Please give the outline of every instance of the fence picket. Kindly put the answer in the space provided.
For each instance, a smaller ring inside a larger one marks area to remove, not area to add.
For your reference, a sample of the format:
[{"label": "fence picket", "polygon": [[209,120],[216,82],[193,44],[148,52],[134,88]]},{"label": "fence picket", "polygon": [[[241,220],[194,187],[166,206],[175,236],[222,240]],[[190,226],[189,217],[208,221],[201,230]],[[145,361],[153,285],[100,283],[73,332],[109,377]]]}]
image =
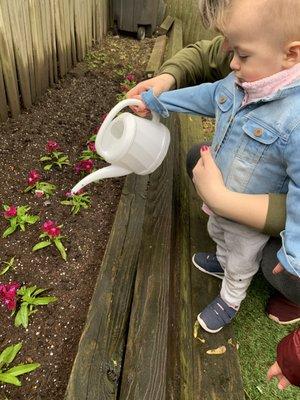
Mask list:
[{"label": "fence picket", "polygon": [[6,1],[2,1],[0,4],[0,45],[1,53],[0,51],[2,65],[3,75],[4,80],[6,89],[9,108],[12,116],[17,116],[20,112],[19,93],[18,89],[18,85],[16,75],[16,68],[13,50],[11,35],[10,25],[6,23],[5,25],[4,21],[8,21],[8,11]]}]

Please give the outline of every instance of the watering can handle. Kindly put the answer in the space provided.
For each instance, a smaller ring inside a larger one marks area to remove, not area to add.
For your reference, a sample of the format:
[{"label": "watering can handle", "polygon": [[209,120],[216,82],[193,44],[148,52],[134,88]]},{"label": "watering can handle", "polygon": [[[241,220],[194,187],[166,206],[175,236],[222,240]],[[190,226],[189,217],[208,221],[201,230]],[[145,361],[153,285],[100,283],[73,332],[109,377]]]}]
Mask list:
[{"label": "watering can handle", "polygon": [[[126,107],[136,105],[141,105],[145,104],[140,100],[136,99],[125,99],[120,102],[109,112],[101,126],[98,132],[101,136],[101,133],[105,131],[107,127],[110,123],[121,110]],[[153,111],[151,111],[152,115],[152,121],[156,123],[159,123],[160,119],[159,118],[159,114]]]}]

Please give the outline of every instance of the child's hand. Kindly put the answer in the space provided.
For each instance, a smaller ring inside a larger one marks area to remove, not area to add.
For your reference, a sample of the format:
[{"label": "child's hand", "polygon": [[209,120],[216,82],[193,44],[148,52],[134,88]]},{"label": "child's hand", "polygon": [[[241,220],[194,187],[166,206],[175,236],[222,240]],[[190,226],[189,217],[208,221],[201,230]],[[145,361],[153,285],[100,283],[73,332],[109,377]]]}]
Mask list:
[{"label": "child's hand", "polygon": [[282,263],[278,263],[274,268],[273,271],[272,271],[274,275],[276,275],[284,271],[284,269],[282,265],[280,264]]},{"label": "child's hand", "polygon": [[267,375],[267,379],[270,380],[275,377],[277,378],[279,382],[278,385],[278,389],[283,390],[287,388],[290,384],[290,383],[287,379],[283,374],[280,367],[276,361],[270,368],[268,371]]},{"label": "child's hand", "polygon": [[[141,82],[129,91],[127,92],[126,97],[129,98],[136,98],[140,99],[140,94],[152,88],[155,96],[159,96],[163,92],[167,91],[175,87],[175,80],[173,76],[169,74],[162,74],[155,77]],[[144,106],[132,106],[131,109],[137,114],[142,117],[149,115],[149,110]]]},{"label": "child's hand", "polygon": [[193,170],[193,181],[198,194],[201,197],[205,204],[214,211],[214,207],[218,208],[218,204],[222,201],[222,194],[227,190],[224,184],[223,177],[212,156],[210,150],[209,146],[201,146],[200,153],[201,157],[196,165]]}]

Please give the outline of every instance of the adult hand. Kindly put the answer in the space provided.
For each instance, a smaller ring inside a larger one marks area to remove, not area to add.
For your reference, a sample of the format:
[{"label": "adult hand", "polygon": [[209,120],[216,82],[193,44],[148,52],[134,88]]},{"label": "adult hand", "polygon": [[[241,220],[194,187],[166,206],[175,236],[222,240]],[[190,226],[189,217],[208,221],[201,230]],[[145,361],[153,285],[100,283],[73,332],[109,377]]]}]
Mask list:
[{"label": "adult hand", "polygon": [[[175,87],[175,79],[172,75],[168,74],[162,74],[155,77],[141,82],[129,91],[127,92],[126,97],[129,98],[134,98],[141,99],[140,94],[152,88],[155,95],[157,96],[161,94],[162,92],[167,91]],[[144,104],[140,106],[134,106],[130,107],[135,113],[142,117],[148,116],[149,111]]]},{"label": "adult hand", "polygon": [[211,154],[209,146],[202,146],[200,150],[200,155],[201,157],[196,165],[193,170],[193,180],[196,190],[198,194],[207,206],[213,210],[216,205],[220,203],[220,199],[225,191],[227,190],[224,184],[223,178],[221,172],[217,166]]},{"label": "adult hand", "polygon": [[276,275],[284,271],[284,269],[282,265],[280,264],[282,263],[278,263],[273,270],[274,271],[272,271],[274,275]]},{"label": "adult hand", "polygon": [[276,361],[269,369],[267,375],[267,379],[270,380],[275,377],[276,378],[278,379],[278,389],[283,390],[287,388],[290,384],[290,383],[286,377],[284,376],[280,367]]}]

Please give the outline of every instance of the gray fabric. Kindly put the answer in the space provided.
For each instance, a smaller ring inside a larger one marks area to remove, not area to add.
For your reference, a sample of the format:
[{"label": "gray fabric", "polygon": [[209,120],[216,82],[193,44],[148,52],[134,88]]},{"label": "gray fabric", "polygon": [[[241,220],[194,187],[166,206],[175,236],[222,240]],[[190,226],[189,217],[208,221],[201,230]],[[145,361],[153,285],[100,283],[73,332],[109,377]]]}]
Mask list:
[{"label": "gray fabric", "polygon": [[217,245],[217,249],[216,254],[217,258],[224,270],[224,278],[222,282],[221,290],[220,294],[222,299],[228,304],[237,308],[246,296],[246,293],[253,277],[258,270],[262,256],[262,251],[269,238],[268,236],[248,227],[215,215],[209,217],[208,226],[208,231],[210,236]]}]

